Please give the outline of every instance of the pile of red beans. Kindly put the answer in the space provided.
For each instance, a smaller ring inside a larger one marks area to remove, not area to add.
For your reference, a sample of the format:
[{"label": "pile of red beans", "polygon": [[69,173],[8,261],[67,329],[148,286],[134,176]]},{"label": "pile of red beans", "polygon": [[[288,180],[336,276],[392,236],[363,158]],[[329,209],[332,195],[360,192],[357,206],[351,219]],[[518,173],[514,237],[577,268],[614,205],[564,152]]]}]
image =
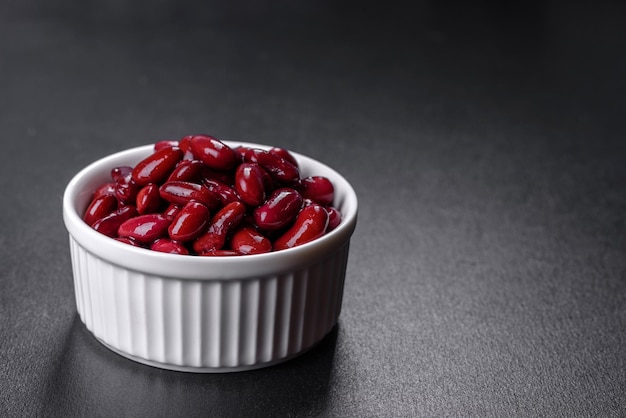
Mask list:
[{"label": "pile of red beans", "polygon": [[319,176],[301,177],[298,162],[287,150],[276,147],[266,150],[241,146],[232,148],[216,138],[206,135],[191,135],[178,140],[163,140],[154,144],[154,152],[134,167],[124,166],[112,168],[110,181],[96,190],[83,217],[84,221],[98,232],[125,243],[161,252],[189,255],[220,256],[255,254],[281,250],[304,244],[318,238],[338,226],[341,221],[341,213],[333,206],[334,186],[327,177]]}]

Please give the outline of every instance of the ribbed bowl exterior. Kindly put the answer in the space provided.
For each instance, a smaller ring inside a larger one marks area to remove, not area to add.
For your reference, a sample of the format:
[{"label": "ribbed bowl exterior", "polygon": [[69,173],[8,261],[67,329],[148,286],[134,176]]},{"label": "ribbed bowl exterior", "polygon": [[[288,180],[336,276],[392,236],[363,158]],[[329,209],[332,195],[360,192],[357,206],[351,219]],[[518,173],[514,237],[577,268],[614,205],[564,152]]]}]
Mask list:
[{"label": "ribbed bowl exterior", "polygon": [[[341,309],[350,238],[356,226],[358,205],[355,191],[342,175],[320,162],[296,153],[302,176],[321,175],[328,177],[335,186],[334,203],[342,215],[341,224],[322,237],[294,248],[262,254],[230,257],[203,257],[166,254],[124,244],[96,232],[81,219],[96,188],[108,181],[113,167],[135,164],[153,152],[153,147],[148,145],[119,152],[94,162],[75,175],[66,188],[63,198],[63,216],[69,235],[77,311],[82,321],[100,342],[123,356],[161,368],[198,372],[223,372],[259,368],[285,361],[311,348],[328,334],[337,322]],[[248,143],[227,143],[232,146],[242,145],[254,148],[268,148],[264,145]]]},{"label": "ribbed bowl exterior", "polygon": [[282,362],[311,348],[332,330],[340,314],[348,255],[349,242],[321,261],[294,271],[283,272],[279,274],[235,280],[184,280],[147,274],[116,265],[88,251],[70,235],[70,245],[77,309],[81,319],[94,336],[110,348],[137,361],[168,369],[201,372],[216,372],[252,369]]}]

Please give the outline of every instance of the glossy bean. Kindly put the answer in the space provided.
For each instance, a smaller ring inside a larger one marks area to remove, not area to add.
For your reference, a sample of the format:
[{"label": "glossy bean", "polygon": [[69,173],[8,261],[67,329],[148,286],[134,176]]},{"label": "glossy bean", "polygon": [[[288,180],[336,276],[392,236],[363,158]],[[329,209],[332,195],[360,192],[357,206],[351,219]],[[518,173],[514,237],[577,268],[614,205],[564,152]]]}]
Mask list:
[{"label": "glossy bean", "polygon": [[125,244],[130,245],[136,247],[142,247],[142,245],[135,240],[131,238],[127,237],[116,237],[115,240]]},{"label": "glossy bean", "polygon": [[298,167],[286,160],[276,155],[263,150],[251,149],[246,153],[246,159],[252,162],[256,162],[262,167],[278,182],[287,185],[293,185],[297,183],[300,178],[300,173]]},{"label": "glossy bean", "polygon": [[246,212],[246,208],[244,204],[240,202],[232,202],[224,207],[213,216],[211,223],[207,231],[199,237],[193,243],[193,250],[200,254],[209,251],[223,249],[228,233],[241,222]]},{"label": "glossy bean", "polygon": [[179,213],[182,208],[182,206],[172,203],[171,202],[165,210],[164,210],[163,214],[171,220],[173,220],[175,216]]},{"label": "glossy bean", "polygon": [[[247,151],[243,157],[243,163],[249,163],[258,164],[258,160],[257,155],[266,151],[260,149],[252,148],[243,148]],[[271,175],[269,174],[267,170],[262,167],[262,175],[264,187],[266,192],[275,189],[275,182]]]},{"label": "glossy bean", "polygon": [[221,141],[211,136],[205,135],[196,135],[190,138],[190,148],[194,156],[208,166],[213,169],[225,171],[230,170],[236,165],[237,158],[235,152],[228,146]]},{"label": "glossy bean", "polygon": [[328,214],[324,208],[320,205],[314,203],[302,209],[293,225],[282,235],[274,242],[273,247],[275,251],[291,248],[310,242],[324,235],[328,224]]},{"label": "glossy bean", "polygon": [[151,243],[150,249],[154,251],[174,254],[185,255],[189,255],[189,250],[180,242],[175,241],[167,238],[160,238]]},{"label": "glossy bean", "polygon": [[225,206],[230,203],[241,200],[239,196],[235,190],[231,187],[217,180],[206,179],[202,182],[209,190],[218,195],[221,205]]},{"label": "glossy bean", "polygon": [[155,142],[153,149],[154,151],[158,151],[164,148],[173,147],[178,147],[179,143],[178,141],[174,140],[160,140]]},{"label": "glossy bean", "polygon": [[133,168],[129,166],[117,166],[119,167],[115,167],[110,171],[110,175],[113,181],[115,181],[120,177],[125,177],[131,173],[132,173]]},{"label": "glossy bean", "polygon": [[277,187],[277,183],[275,180],[265,169],[261,168],[263,183],[266,193],[273,190]]},{"label": "glossy bean", "polygon": [[258,159],[257,157],[259,153],[266,152],[263,150],[258,148],[254,148],[242,147],[240,153],[242,153],[243,157],[243,162],[254,163],[258,163]]},{"label": "glossy bean", "polygon": [[185,136],[179,140],[179,146],[183,152],[191,152],[191,139],[192,139],[194,135],[188,135],[186,136]]},{"label": "glossy bean", "polygon": [[201,256],[241,256],[242,254],[234,250],[225,249],[221,249],[219,250],[210,250],[200,254],[197,255]]},{"label": "glossy bean", "polygon": [[273,154],[287,161],[297,167],[299,167],[299,165],[295,157],[287,150],[283,148],[277,147],[273,147],[268,150],[269,154]]},{"label": "glossy bean", "polygon": [[145,214],[154,213],[158,212],[161,208],[163,201],[160,196],[159,188],[156,184],[152,183],[141,188],[137,194],[136,201],[136,205],[138,213],[142,215]]},{"label": "glossy bean", "polygon": [[110,195],[115,196],[115,183],[113,182],[109,182],[104,184],[97,188],[93,195],[92,200],[105,195]]},{"label": "glossy bean", "polygon": [[129,237],[143,244],[148,244],[165,235],[171,222],[164,214],[147,214],[145,215],[140,215],[127,220],[120,225],[118,229],[118,237]]},{"label": "glossy bean", "polygon": [[178,213],[174,218],[168,228],[169,237],[173,240],[183,242],[191,241],[203,233],[210,220],[210,210],[204,205],[195,201],[189,201]]},{"label": "glossy bean", "polygon": [[203,164],[201,175],[201,181],[208,180],[215,180],[225,184],[233,184],[234,180],[234,171],[220,171],[212,169]]},{"label": "glossy bean", "polygon": [[107,236],[114,238],[118,236],[118,230],[120,225],[129,219],[136,217],[138,213],[135,206],[131,205],[126,205],[121,207],[103,218],[95,222],[92,226],[93,229]]},{"label": "glossy bean", "polygon": [[303,198],[294,188],[281,188],[274,191],[265,202],[254,210],[253,214],[256,225],[262,229],[267,230],[277,230],[286,226],[294,220],[298,214],[303,204]]},{"label": "glossy bean", "polygon": [[115,183],[115,194],[121,204],[135,204],[137,195],[142,186],[136,183],[132,178],[132,172],[122,175],[116,176]]},{"label": "glossy bean", "polygon": [[263,179],[263,170],[257,163],[242,163],[237,168],[235,174],[235,179],[234,188],[237,193],[243,202],[251,207],[255,207],[261,204],[265,198],[265,187]]},{"label": "glossy bean", "polygon": [[296,187],[305,199],[309,199],[323,206],[330,205],[333,203],[334,197],[334,187],[331,181],[327,177],[321,176],[311,176],[300,179]]},{"label": "glossy bean", "polygon": [[342,217],[341,212],[336,208],[332,206],[330,206],[325,207],[325,208],[328,213],[329,217],[329,220],[326,232],[327,233],[333,230],[341,223]]},{"label": "glossy bean", "polygon": [[178,163],[183,157],[183,152],[177,147],[165,147],[153,153],[138,163],[134,168],[132,172],[132,179],[139,185],[144,186],[150,183],[160,183],[167,179]]},{"label": "glossy bean", "polygon": [[245,160],[245,156],[247,152],[250,148],[243,146],[236,146],[238,147],[233,148],[233,150],[236,154],[238,163],[246,162]]},{"label": "glossy bean", "polygon": [[206,187],[196,183],[176,181],[170,181],[172,182],[167,182],[160,186],[159,191],[162,198],[168,202],[183,206],[193,199],[205,205],[210,209],[216,208],[219,204],[219,199],[217,195],[206,188]]},{"label": "glossy bean", "polygon": [[110,194],[104,194],[93,199],[86,210],[84,214],[83,219],[87,224],[91,226],[97,221],[103,218],[111,213],[116,210],[118,205],[118,201],[116,197]]},{"label": "glossy bean", "polygon": [[179,142],[179,146],[181,150],[182,150],[184,154],[183,159],[186,160],[194,160],[195,158],[191,149],[190,140],[194,136],[190,135],[182,138]]},{"label": "glossy bean", "polygon": [[230,242],[231,249],[243,254],[259,254],[269,252],[272,250],[272,244],[270,240],[254,228],[250,226],[245,226],[237,229],[232,235]]},{"label": "glossy bean", "polygon": [[181,160],[177,165],[172,171],[166,181],[181,181],[198,183],[201,179],[203,166],[202,162],[198,160]]}]

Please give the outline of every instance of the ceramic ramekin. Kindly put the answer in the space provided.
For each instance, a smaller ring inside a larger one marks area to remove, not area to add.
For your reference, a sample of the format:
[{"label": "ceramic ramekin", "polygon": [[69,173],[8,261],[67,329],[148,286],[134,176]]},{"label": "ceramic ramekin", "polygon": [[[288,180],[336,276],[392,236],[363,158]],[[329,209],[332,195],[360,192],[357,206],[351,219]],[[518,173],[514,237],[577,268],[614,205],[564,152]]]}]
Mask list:
[{"label": "ceramic ramekin", "polygon": [[[290,249],[264,254],[229,257],[205,257],[165,254],[131,246],[109,238],[95,231],[82,221],[82,216],[96,187],[110,180],[110,169],[124,165],[133,166],[152,152],[152,144],[114,154],[92,163],[77,174],[68,184],[63,197],[63,217],[69,236],[77,311],[86,328],[103,344],[119,354],[139,362],[166,369],[197,372],[224,372],[260,368],[288,360],[312,348],[330,332],[337,322],[341,309],[350,239],[357,223],[357,197],[351,185],[335,170],[311,158],[295,153],[302,175],[320,175],[328,177],[335,186],[335,205],[344,217],[337,228],[315,241]],[[265,145],[223,141],[232,147],[239,145],[267,149]]]}]

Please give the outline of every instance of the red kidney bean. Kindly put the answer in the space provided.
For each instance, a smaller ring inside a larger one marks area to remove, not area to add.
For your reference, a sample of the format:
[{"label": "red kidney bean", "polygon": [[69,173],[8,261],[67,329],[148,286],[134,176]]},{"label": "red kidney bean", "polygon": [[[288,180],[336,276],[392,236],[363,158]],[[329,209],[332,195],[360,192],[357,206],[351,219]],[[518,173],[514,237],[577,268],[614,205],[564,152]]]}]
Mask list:
[{"label": "red kidney bean", "polygon": [[190,141],[193,136],[194,135],[190,135],[184,137],[180,139],[179,144],[179,148],[183,151],[184,155],[183,159],[186,160],[194,160],[195,158],[191,149],[191,146]]},{"label": "red kidney bean", "polygon": [[115,196],[115,183],[113,182],[108,182],[97,188],[93,195],[92,200],[105,195],[110,195]]},{"label": "red kidney bean", "polygon": [[287,161],[292,164],[296,167],[300,167],[295,157],[287,150],[283,148],[277,147],[273,147],[268,150],[269,154],[273,154]]},{"label": "red kidney bean", "polygon": [[234,172],[226,172],[214,170],[204,165],[203,165],[202,169],[201,178],[203,180],[216,180],[222,183],[227,184],[233,184],[234,180]]},{"label": "red kidney bean", "polygon": [[336,208],[331,206],[326,206],[325,208],[328,213],[329,217],[329,220],[326,232],[327,233],[331,231],[337,227],[341,222],[342,218],[341,212]]},{"label": "red kidney bean", "polygon": [[[240,152],[246,151],[245,155],[243,155],[243,163],[251,163],[258,164],[258,160],[257,155],[266,151],[260,149],[254,148],[243,148]],[[261,167],[264,186],[266,191],[272,190],[275,188],[275,184],[274,180],[267,170]]]},{"label": "red kidney bean", "polygon": [[256,225],[262,229],[267,230],[276,230],[285,227],[295,219],[301,209],[303,202],[303,198],[295,189],[289,188],[281,188],[275,190],[265,202],[254,210],[253,214]]},{"label": "red kidney bean", "polygon": [[174,140],[161,140],[154,143],[154,151],[158,151],[164,148],[173,147],[178,147],[179,143],[178,141]]},{"label": "red kidney bean", "polygon": [[159,189],[161,197],[168,202],[183,206],[193,199],[205,205],[210,209],[216,208],[219,204],[219,200],[218,196],[207,188],[201,185],[196,183],[176,181],[171,181],[163,184]]},{"label": "red kidney bean", "polygon": [[189,135],[185,136],[179,140],[179,146],[183,152],[191,152],[191,138],[195,135]]},{"label": "red kidney bean", "polygon": [[200,254],[209,251],[222,249],[226,241],[228,233],[241,222],[246,212],[246,208],[244,204],[240,202],[232,202],[224,207],[215,214],[207,231],[193,242],[193,250]]},{"label": "red kidney bean", "polygon": [[133,204],[136,202],[136,198],[141,186],[134,182],[132,178],[132,172],[124,175],[120,175],[116,177],[115,182],[115,194],[116,196],[122,204]]},{"label": "red kidney bean", "polygon": [[236,167],[234,189],[244,203],[250,206],[255,207],[261,204],[265,198],[265,190],[263,178],[263,170],[257,163],[243,163]]},{"label": "red kidney bean", "polygon": [[239,196],[235,190],[231,187],[227,185],[216,180],[208,179],[204,179],[203,183],[209,190],[217,194],[222,205],[225,206],[230,203],[241,200]]},{"label": "red kidney bean", "polygon": [[291,248],[301,245],[316,239],[323,235],[326,231],[328,223],[328,214],[324,208],[320,205],[314,203],[302,209],[295,222],[285,233],[275,240],[272,248],[276,251]]},{"label": "red kidney bean", "polygon": [[261,167],[262,175],[263,179],[263,183],[266,191],[270,191],[275,189],[277,186],[276,182],[272,176],[266,170]]},{"label": "red kidney bean", "polygon": [[225,249],[222,249],[218,250],[211,250],[197,255],[202,256],[239,256],[243,254],[237,252],[237,251]]},{"label": "red kidney bean", "polygon": [[240,147],[242,149],[238,152],[243,153],[242,159],[243,158],[242,162],[254,163],[258,163],[258,157],[257,159],[258,154],[265,152],[264,150],[257,148]]},{"label": "red kidney bean", "polygon": [[198,183],[201,179],[202,175],[203,163],[198,160],[181,160],[173,170],[167,179],[167,181],[181,181]]},{"label": "red kidney bean", "polygon": [[300,177],[300,173],[298,167],[292,164],[286,160],[274,154],[272,154],[267,151],[255,149],[250,149],[246,154],[246,160],[252,162],[256,162],[262,167],[278,182],[288,185],[293,185],[297,183]]},{"label": "red kidney bean", "polygon": [[140,244],[135,240],[131,238],[127,237],[116,237],[114,239],[120,242],[133,246],[138,247],[142,247],[142,245]]},{"label": "red kidney bean", "polygon": [[173,203],[170,203],[163,213],[163,214],[171,220],[173,220],[178,213],[179,213],[182,208],[181,206]]},{"label": "red kidney bean", "polygon": [[195,201],[189,201],[178,213],[172,221],[168,228],[169,237],[173,240],[183,242],[191,241],[201,235],[209,223],[210,219],[210,210],[204,205]]},{"label": "red kidney bean", "polygon": [[133,168],[129,166],[119,166],[113,168],[110,173],[112,180],[115,181],[120,177],[125,177],[131,173],[132,173]]},{"label": "red kidney bean", "polygon": [[138,213],[134,205],[126,205],[119,208],[110,214],[95,222],[92,226],[93,229],[107,236],[114,238],[118,236],[118,230],[120,225],[129,219],[136,217]]},{"label": "red kidney bean", "polygon": [[242,254],[259,254],[269,252],[272,250],[272,244],[270,240],[254,228],[249,226],[245,226],[237,229],[232,235],[230,242],[231,249]]},{"label": "red kidney bean", "polygon": [[118,203],[117,199],[114,195],[108,194],[104,194],[104,195],[94,198],[89,205],[82,219],[90,226],[98,220],[108,215],[117,209]]},{"label": "red kidney bean", "polygon": [[247,152],[250,148],[243,146],[238,146],[234,148],[233,149],[237,157],[238,163],[246,162],[245,160],[245,156]]},{"label": "red kidney bean", "polygon": [[331,181],[327,177],[321,176],[311,176],[300,179],[296,188],[302,195],[305,199],[309,199],[323,206],[332,204],[334,197],[334,187]]},{"label": "red kidney bean", "polygon": [[141,243],[148,244],[164,236],[171,222],[164,214],[148,214],[144,215],[140,215],[127,220],[120,225],[118,229],[118,236],[132,238]]},{"label": "red kidney bean", "polygon": [[161,252],[175,254],[185,255],[189,255],[189,250],[182,243],[166,238],[159,238],[152,243],[150,247],[151,250]]},{"label": "red kidney bean", "polygon": [[136,205],[138,213],[142,215],[145,214],[158,212],[161,208],[163,202],[160,196],[159,188],[156,184],[152,183],[141,188],[137,194],[136,201]]},{"label": "red kidney bean", "polygon": [[144,186],[150,183],[160,183],[165,180],[183,157],[183,152],[177,147],[165,147],[153,153],[138,163],[134,168],[132,172],[132,179],[139,185]]},{"label": "red kidney bean", "polygon": [[209,167],[213,169],[226,171],[234,168],[237,158],[235,152],[229,147],[221,141],[211,136],[203,135],[195,135],[190,138],[190,147],[192,152],[195,157],[203,162]]}]

